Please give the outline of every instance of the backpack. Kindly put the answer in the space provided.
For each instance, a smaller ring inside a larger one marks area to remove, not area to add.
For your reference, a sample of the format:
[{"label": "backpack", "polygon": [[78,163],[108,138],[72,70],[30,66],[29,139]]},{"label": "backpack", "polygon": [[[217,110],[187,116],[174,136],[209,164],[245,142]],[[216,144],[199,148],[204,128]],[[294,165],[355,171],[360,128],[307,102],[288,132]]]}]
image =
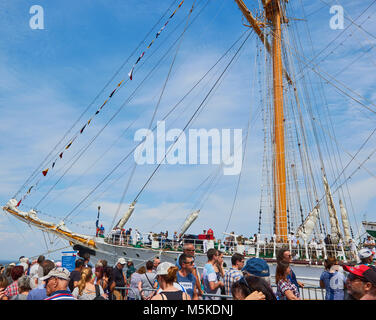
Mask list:
[{"label": "backpack", "polygon": [[92,300],[107,300],[102,296],[100,294],[100,292],[99,285],[95,285],[96,295],[96,297]]}]

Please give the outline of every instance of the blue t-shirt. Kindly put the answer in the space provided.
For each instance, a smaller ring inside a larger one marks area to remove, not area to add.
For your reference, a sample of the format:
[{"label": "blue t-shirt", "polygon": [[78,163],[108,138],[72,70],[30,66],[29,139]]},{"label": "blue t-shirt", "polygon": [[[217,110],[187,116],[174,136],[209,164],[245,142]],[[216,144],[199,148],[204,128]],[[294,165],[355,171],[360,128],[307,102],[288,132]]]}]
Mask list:
[{"label": "blue t-shirt", "polygon": [[47,298],[46,289],[44,288],[36,288],[29,291],[29,292],[27,296],[27,300],[45,300],[43,299]]},{"label": "blue t-shirt", "polygon": [[184,288],[185,288],[186,293],[190,295],[191,298],[193,298],[194,288],[195,288],[196,280],[195,276],[191,273],[186,277],[181,276],[178,271],[177,276],[177,282]]},{"label": "blue t-shirt", "polygon": [[345,281],[346,281],[345,277],[343,273],[337,271],[333,273],[327,272],[329,271],[325,271],[320,275],[320,280],[324,282],[326,291],[325,300],[342,300],[344,299],[344,295]]},{"label": "blue t-shirt", "polygon": [[[212,290],[210,289],[209,282],[213,282],[217,283],[218,281],[217,275],[212,264],[208,263],[204,265],[203,276],[203,281],[204,289],[206,293],[213,294],[220,294],[221,290],[221,288],[216,288],[218,289]],[[215,300],[220,299],[219,297],[206,297],[205,300]]]}]

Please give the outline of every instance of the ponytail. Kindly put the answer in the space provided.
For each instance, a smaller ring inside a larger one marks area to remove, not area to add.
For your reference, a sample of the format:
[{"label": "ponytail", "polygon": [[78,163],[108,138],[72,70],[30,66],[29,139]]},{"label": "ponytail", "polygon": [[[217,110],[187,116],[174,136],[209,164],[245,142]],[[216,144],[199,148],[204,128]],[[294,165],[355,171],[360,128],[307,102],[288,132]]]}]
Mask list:
[{"label": "ponytail", "polygon": [[91,268],[87,267],[86,267],[82,269],[81,274],[81,278],[79,282],[78,283],[79,295],[81,296],[85,287],[87,282],[89,282],[92,278],[92,272]]}]

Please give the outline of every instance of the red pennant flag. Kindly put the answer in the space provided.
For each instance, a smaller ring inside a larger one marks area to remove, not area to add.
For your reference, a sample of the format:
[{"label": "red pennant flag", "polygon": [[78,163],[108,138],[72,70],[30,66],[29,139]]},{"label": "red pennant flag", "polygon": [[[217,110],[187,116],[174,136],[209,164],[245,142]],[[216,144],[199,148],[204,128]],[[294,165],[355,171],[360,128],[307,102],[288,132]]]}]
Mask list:
[{"label": "red pennant flag", "polygon": [[59,156],[61,159],[63,155],[63,152],[61,152]]},{"label": "red pennant flag", "polygon": [[49,169],[49,168],[43,171],[42,172],[43,175],[46,176]]},{"label": "red pennant flag", "polygon": [[20,205],[22,200],[20,200],[17,204],[16,208],[17,207],[19,207],[19,205]]}]

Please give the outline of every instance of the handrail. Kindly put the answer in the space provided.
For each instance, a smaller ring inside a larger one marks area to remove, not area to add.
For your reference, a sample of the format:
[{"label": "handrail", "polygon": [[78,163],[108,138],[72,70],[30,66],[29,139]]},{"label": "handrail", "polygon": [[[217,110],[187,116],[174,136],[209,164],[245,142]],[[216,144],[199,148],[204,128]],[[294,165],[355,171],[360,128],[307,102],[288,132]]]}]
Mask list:
[{"label": "handrail", "polygon": [[121,246],[129,246],[161,250],[182,251],[184,244],[189,243],[193,244],[198,253],[205,253],[210,248],[214,247],[228,255],[232,255],[236,252],[244,254],[249,257],[256,257],[270,259],[276,259],[276,250],[283,247],[290,249],[294,260],[317,261],[323,261],[329,256],[334,256],[346,263],[350,260],[357,261],[357,252],[348,245],[340,244],[310,244],[306,246],[302,244],[278,243],[261,241],[255,242],[248,240],[243,242],[235,241],[207,240],[184,238],[179,241],[168,239],[161,237],[151,242],[144,238],[136,244],[131,237],[125,237],[113,234],[111,236],[107,236],[104,241],[108,243]]}]

